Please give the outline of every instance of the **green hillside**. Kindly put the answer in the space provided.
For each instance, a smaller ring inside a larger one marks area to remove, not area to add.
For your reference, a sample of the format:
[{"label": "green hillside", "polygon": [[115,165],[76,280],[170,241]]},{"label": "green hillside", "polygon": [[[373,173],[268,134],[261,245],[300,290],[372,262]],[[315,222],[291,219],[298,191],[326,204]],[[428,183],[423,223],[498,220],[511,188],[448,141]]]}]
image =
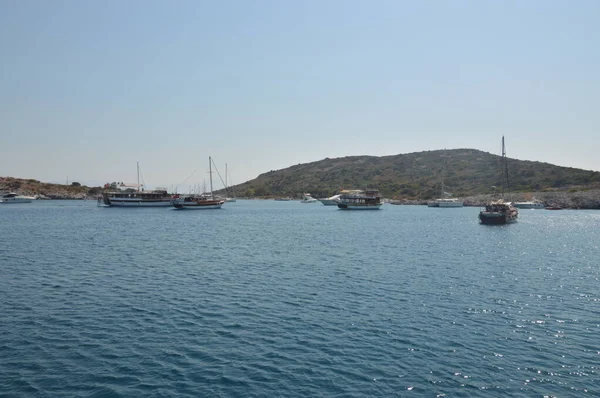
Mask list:
[{"label": "green hillside", "polygon": [[[500,191],[502,187],[501,156],[473,149],[456,149],[452,150],[439,150],[379,157],[371,156],[354,156],[331,159],[327,158],[316,162],[295,165],[285,169],[267,172],[248,182],[234,186],[237,195],[250,197],[279,196],[297,197],[302,192],[310,192],[316,197],[328,197],[341,188],[363,188],[367,186],[377,187],[385,197],[403,199],[427,199],[438,197],[441,191],[441,176],[443,167],[445,192],[450,192],[455,196],[463,196],[492,193],[494,185]],[[551,190],[582,190],[600,187],[600,172],[563,167],[540,162],[524,161],[508,158],[510,188],[512,192],[535,192]]]}]

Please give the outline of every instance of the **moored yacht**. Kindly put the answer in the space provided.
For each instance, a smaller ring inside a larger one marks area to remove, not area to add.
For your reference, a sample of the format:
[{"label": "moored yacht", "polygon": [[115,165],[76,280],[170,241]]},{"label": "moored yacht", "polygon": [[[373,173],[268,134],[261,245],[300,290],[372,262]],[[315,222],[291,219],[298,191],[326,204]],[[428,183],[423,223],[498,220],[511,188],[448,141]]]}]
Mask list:
[{"label": "moored yacht", "polygon": [[464,206],[463,202],[456,198],[440,198],[428,203],[428,207],[436,207],[447,208],[462,207]]},{"label": "moored yacht", "polygon": [[340,197],[342,195],[338,194],[327,198],[318,199],[323,205],[330,206],[334,206],[338,204],[338,201],[337,201]]},{"label": "moored yacht", "polygon": [[29,203],[33,200],[35,200],[38,198],[31,196],[20,195],[16,193],[11,192],[5,194],[0,197],[0,203]]},{"label": "moored yacht", "polygon": [[314,203],[318,202],[318,200],[312,197],[310,193],[304,193],[302,194],[301,203]]},{"label": "moored yacht", "polygon": [[545,206],[543,202],[534,199],[533,201],[515,202],[514,205],[515,207],[521,209],[545,209],[546,206]]}]

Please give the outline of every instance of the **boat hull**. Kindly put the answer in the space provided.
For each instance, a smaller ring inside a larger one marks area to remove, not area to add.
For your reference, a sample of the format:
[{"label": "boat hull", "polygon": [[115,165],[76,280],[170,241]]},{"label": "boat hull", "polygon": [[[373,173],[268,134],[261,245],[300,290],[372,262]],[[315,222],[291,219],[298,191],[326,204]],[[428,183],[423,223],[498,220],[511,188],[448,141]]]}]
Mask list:
[{"label": "boat hull", "polygon": [[36,199],[30,198],[9,198],[5,199],[0,199],[0,203],[6,204],[25,203],[31,203],[31,202]]},{"label": "boat hull", "polygon": [[105,204],[111,207],[167,207],[171,206],[171,199],[157,200],[145,200],[141,199],[133,200],[113,199],[109,199],[104,201]]},{"label": "boat hull", "polygon": [[323,205],[328,206],[334,206],[338,204],[338,202],[334,199],[319,199],[319,200]]},{"label": "boat hull", "polygon": [[492,212],[480,212],[479,217],[481,224],[488,225],[501,225],[513,223],[517,221],[517,217],[495,212],[491,213]]},{"label": "boat hull", "polygon": [[342,203],[338,203],[338,208],[344,210],[379,210],[382,205],[383,204],[362,205],[358,205]]}]

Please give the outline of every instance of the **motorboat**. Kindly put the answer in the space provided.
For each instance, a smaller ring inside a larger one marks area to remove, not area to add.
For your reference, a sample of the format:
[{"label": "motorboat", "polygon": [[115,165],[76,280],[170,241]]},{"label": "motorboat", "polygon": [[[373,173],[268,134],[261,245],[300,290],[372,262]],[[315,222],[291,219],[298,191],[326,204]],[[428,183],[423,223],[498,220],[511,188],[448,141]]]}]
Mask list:
[{"label": "motorboat", "polygon": [[531,201],[515,202],[514,205],[516,208],[523,209],[545,209],[545,207],[544,203],[538,200],[533,200]]},{"label": "motorboat", "polygon": [[301,203],[317,203],[318,201],[318,200],[312,197],[310,193],[304,193],[302,194]]},{"label": "motorboat", "polygon": [[338,204],[338,199],[339,199],[341,195],[339,194],[335,195],[334,195],[328,198],[318,199],[323,205],[330,206],[334,206]]},{"label": "motorboat", "polygon": [[29,203],[32,201],[37,199],[37,197],[31,196],[20,195],[16,193],[12,192],[10,192],[5,194],[0,197],[0,203]]}]

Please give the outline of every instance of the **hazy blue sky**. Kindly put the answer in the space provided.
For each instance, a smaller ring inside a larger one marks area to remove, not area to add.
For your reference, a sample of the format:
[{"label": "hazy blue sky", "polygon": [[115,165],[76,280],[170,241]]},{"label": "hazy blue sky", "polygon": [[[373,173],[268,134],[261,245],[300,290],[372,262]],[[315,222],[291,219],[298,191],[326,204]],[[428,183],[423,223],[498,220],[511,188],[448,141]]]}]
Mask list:
[{"label": "hazy blue sky", "polygon": [[186,185],[203,181],[211,154],[222,172],[227,161],[233,181],[239,183],[271,170],[322,159],[352,155],[387,155],[445,148],[473,148],[499,154],[502,134],[506,136],[508,157],[600,171],[600,1],[281,1],[180,1],[54,1],[4,0],[0,4],[0,175],[55,181],[69,180],[93,184],[108,181],[135,181],[138,160],[148,186],[179,184],[196,169]]}]

